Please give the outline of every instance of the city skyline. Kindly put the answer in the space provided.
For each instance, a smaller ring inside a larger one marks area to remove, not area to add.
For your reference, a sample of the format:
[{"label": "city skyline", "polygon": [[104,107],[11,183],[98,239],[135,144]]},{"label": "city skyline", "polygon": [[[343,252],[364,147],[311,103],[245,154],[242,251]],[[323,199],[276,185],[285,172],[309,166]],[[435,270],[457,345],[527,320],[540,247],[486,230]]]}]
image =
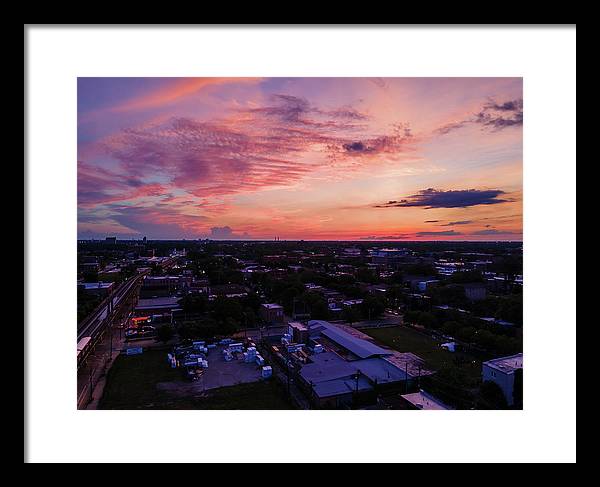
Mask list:
[{"label": "city skyline", "polygon": [[522,240],[522,134],[523,109],[522,78],[78,78],[78,238],[103,238],[109,234],[123,238],[175,239],[322,240],[406,241],[425,240]]}]

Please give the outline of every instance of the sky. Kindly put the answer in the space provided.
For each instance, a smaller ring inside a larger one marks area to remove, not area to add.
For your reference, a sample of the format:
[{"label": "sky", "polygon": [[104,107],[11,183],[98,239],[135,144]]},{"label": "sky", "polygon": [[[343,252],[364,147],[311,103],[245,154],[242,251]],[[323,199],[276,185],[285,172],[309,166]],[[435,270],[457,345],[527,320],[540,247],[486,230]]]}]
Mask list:
[{"label": "sky", "polygon": [[113,237],[121,238],[237,240],[241,239],[402,241],[429,240],[522,240],[522,156],[523,106],[522,78],[78,78],[78,239]]}]

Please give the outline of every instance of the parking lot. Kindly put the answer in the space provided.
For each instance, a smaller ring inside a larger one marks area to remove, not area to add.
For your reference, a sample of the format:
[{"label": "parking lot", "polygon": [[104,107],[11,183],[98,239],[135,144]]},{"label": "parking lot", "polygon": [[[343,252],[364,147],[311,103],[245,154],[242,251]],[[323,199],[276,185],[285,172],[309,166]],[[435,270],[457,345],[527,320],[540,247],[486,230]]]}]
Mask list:
[{"label": "parking lot", "polygon": [[[246,363],[241,359],[235,359],[229,362],[225,361],[222,351],[224,347],[218,347],[214,349],[209,349],[207,359],[209,363],[209,367],[203,370],[203,373],[199,379],[195,381],[181,381],[161,383],[157,384],[158,390],[176,395],[193,395],[213,389],[247,383],[255,382],[261,380],[261,367],[254,362],[250,363]],[[165,358],[165,367],[169,367]]]}]

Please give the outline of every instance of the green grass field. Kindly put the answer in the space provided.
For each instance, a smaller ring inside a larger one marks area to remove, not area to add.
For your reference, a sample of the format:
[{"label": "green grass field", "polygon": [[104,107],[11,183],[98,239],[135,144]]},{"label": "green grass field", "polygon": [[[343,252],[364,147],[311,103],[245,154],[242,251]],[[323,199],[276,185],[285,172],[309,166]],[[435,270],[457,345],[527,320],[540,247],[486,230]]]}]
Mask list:
[{"label": "green grass field", "polygon": [[159,382],[182,382],[182,378],[178,369],[171,369],[167,363],[164,351],[145,351],[142,355],[131,356],[119,355],[108,373],[107,381],[99,407],[101,409],[235,409],[243,410],[280,409],[293,409],[292,405],[288,402],[283,389],[275,380],[263,381],[217,389],[208,392],[206,397],[177,397],[156,389]]},{"label": "green grass field", "polygon": [[481,376],[481,362],[468,354],[458,352],[452,353],[440,348],[441,343],[423,333],[407,327],[395,327],[372,329],[363,329],[362,332],[370,336],[380,343],[401,352],[411,352],[422,358],[431,369],[436,370],[457,367],[469,378],[469,387],[477,384]]}]

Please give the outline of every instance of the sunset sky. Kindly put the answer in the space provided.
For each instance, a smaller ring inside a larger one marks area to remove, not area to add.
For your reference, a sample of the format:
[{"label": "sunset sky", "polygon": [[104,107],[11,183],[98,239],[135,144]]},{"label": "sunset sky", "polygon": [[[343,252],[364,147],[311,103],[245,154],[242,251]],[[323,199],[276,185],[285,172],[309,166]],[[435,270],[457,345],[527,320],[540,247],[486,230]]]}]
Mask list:
[{"label": "sunset sky", "polygon": [[377,240],[522,240],[522,140],[523,106],[521,78],[79,78],[78,87],[78,238],[103,238],[109,235],[121,238],[177,239],[182,238],[244,239]]}]

